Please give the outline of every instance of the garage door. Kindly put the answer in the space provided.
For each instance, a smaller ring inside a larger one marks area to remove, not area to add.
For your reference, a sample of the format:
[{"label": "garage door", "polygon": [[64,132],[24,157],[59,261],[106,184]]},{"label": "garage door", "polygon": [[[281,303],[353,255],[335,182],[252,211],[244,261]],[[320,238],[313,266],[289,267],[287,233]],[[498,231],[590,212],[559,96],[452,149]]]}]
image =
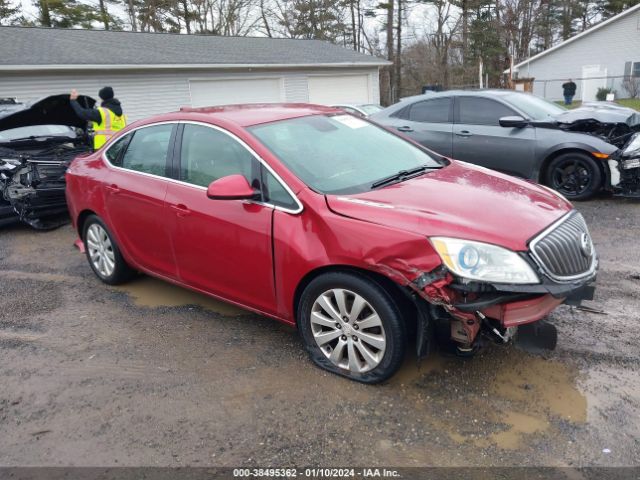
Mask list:
[{"label": "garage door", "polygon": [[322,104],[351,103],[368,103],[371,101],[369,95],[369,79],[368,75],[343,75],[341,76],[313,76],[308,78],[309,92],[309,99],[311,103]]},{"label": "garage door", "polygon": [[282,92],[282,82],[280,78],[263,78],[261,79],[236,79],[214,80],[190,80],[190,85],[191,103],[193,107],[243,103],[281,102],[284,100]]}]

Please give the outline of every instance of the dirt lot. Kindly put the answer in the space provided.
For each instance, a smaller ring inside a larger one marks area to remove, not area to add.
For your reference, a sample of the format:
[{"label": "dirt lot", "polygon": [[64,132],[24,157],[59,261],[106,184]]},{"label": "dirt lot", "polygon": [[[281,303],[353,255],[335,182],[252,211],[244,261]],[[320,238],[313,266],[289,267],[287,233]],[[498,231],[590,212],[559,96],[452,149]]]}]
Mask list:
[{"label": "dirt lot", "polygon": [[588,220],[602,263],[595,300],[589,304],[607,314],[586,313],[563,305],[550,317],[560,330],[557,350],[537,356],[517,349],[493,347],[471,361],[436,353],[418,368],[411,358],[393,380],[382,386],[364,386],[324,373],[310,364],[295,331],[270,320],[143,276],[123,289],[104,286],[94,277],[83,256],[71,246],[75,236],[70,226],[42,234],[19,226],[0,231],[0,465],[144,465],[291,466],[546,465],[551,466],[640,465],[640,386],[638,381],[640,318],[640,202],[603,198],[577,205]]}]

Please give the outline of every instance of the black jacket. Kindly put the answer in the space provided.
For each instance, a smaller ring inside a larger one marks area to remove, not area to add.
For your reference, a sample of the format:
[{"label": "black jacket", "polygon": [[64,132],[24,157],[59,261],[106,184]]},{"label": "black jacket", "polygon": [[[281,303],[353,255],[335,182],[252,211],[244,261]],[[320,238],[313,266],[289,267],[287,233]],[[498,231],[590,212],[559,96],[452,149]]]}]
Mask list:
[{"label": "black jacket", "polygon": [[[99,111],[94,108],[83,108],[77,100],[71,100],[70,103],[77,116],[84,120],[100,123],[102,119]],[[119,100],[114,98],[114,99],[107,100],[102,102],[101,106],[110,110],[117,116],[123,115],[123,111]]]},{"label": "black jacket", "polygon": [[574,82],[567,82],[562,85],[563,90],[563,94],[567,96],[571,96],[575,95],[576,90],[577,86]]}]

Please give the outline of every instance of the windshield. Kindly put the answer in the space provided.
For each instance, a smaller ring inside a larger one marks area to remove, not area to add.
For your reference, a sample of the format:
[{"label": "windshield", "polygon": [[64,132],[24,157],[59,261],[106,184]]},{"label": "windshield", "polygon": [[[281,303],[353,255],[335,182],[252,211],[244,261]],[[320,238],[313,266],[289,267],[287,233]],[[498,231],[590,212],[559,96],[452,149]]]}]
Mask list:
[{"label": "windshield", "polygon": [[7,142],[12,140],[31,137],[56,136],[75,138],[75,132],[71,127],[64,125],[35,125],[15,128],[6,130],[0,132],[0,142]]},{"label": "windshield", "polygon": [[424,165],[437,168],[442,166],[423,150],[387,131],[364,120],[348,115],[339,115],[331,116],[316,115],[280,121],[251,127],[250,131],[298,177],[316,191],[327,194],[346,194],[363,192],[371,189],[374,182],[394,174],[401,170],[408,170]]},{"label": "windshield", "polygon": [[513,93],[514,94],[504,95],[504,100],[526,114],[531,120],[547,120],[551,117],[563,113],[566,109],[554,103],[531,94]]}]

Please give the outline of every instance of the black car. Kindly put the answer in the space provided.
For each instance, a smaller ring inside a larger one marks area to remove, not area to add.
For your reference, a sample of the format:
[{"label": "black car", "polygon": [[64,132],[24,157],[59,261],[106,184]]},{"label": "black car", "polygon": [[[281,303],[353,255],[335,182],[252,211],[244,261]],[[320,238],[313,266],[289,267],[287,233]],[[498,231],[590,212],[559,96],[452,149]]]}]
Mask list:
[{"label": "black car", "polygon": [[[77,155],[91,150],[85,121],[77,117],[70,105],[69,95],[55,95],[29,105],[5,100],[0,107],[0,227],[15,222],[22,221],[37,229],[47,229],[54,228],[66,222],[67,209],[65,197],[65,173],[68,165]],[[81,96],[78,100],[87,108],[93,107],[96,101],[89,97]]]},{"label": "black car", "polygon": [[412,97],[369,117],[375,122],[394,128],[441,155],[478,164],[493,169],[548,185],[568,198],[578,200],[587,198],[604,188],[620,194],[630,189],[614,183],[620,179],[618,163],[611,155],[626,144],[634,132],[640,131],[640,113],[614,105],[590,105],[571,111],[533,95],[507,90],[484,90],[480,91],[450,91]]}]

